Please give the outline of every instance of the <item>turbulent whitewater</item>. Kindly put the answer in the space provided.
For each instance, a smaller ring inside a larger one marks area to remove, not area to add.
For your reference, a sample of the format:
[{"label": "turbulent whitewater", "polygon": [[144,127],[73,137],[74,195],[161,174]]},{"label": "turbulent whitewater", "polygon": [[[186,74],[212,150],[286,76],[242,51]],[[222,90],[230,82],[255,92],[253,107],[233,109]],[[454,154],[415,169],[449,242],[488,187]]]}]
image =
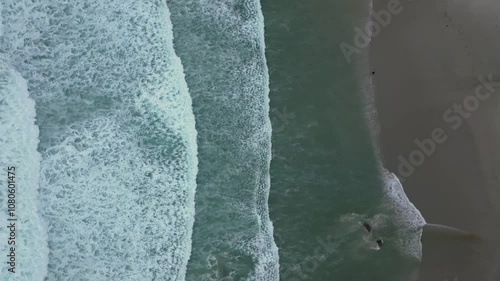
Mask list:
[{"label": "turbulent whitewater", "polygon": [[[36,103],[37,124],[40,130],[39,150],[41,154],[39,188],[40,211],[47,225],[47,236],[42,235],[43,225],[36,212],[26,213],[25,238],[34,245],[29,250],[37,255],[19,254],[38,262],[20,261],[28,275],[18,275],[16,280],[34,280],[47,274],[47,280],[184,280],[191,247],[197,167],[197,152],[195,123],[182,65],[173,48],[170,15],[165,2],[120,0],[112,1],[19,1],[1,0],[3,30],[0,43],[0,56],[27,80],[28,89]],[[22,198],[24,204],[34,208],[39,156],[36,152],[36,129],[33,124],[33,104],[27,99],[26,86],[14,81],[18,74],[10,74],[10,84],[1,86],[9,99],[2,103],[2,118],[21,110],[30,111],[9,132],[23,141],[4,140],[16,155],[8,156],[27,168],[19,170],[20,176],[32,176],[27,182],[31,197]],[[43,266],[46,257],[45,238],[49,247],[48,268]],[[9,103],[16,103],[19,108],[11,108]]]},{"label": "turbulent whitewater", "polygon": [[[8,218],[15,219],[16,231],[16,240],[8,240],[11,236],[6,224],[0,228],[0,252],[2,256],[0,280],[44,280],[47,273],[48,252],[47,243],[46,226],[39,213],[38,198],[39,171],[41,158],[37,150],[39,130],[35,123],[35,107],[34,102],[29,96],[25,80],[7,64],[0,59],[0,146],[3,150],[0,160],[2,186],[0,193],[2,200],[0,216],[1,223],[6,223]],[[16,259],[14,266],[8,265],[6,256],[11,247],[15,248]],[[8,212],[7,197],[15,200],[13,208],[9,208],[15,216],[7,217]],[[8,192],[6,184],[9,175],[15,184],[14,192]],[[8,167],[15,168],[10,170],[13,174],[8,175]],[[11,267],[16,275],[8,271]],[[14,198],[7,196],[14,193]]]},{"label": "turbulent whitewater", "polygon": [[167,0],[171,12],[174,31],[174,45],[186,69],[186,78],[192,96],[198,134],[199,157],[200,161],[196,202],[196,219],[193,236],[193,251],[188,267],[187,280],[256,280],[269,281],[278,280],[278,250],[273,239],[273,228],[269,217],[267,204],[270,185],[269,167],[271,156],[271,126],[269,116],[269,78],[264,52],[264,24],[259,0],[201,1]]}]

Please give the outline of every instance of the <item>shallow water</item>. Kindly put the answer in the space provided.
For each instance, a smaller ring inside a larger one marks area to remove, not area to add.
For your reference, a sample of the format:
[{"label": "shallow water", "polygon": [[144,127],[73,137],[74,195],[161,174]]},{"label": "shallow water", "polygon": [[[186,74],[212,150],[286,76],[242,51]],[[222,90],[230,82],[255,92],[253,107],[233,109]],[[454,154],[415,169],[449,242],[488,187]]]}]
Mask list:
[{"label": "shallow water", "polygon": [[[266,22],[266,50],[270,72],[271,101],[273,128],[273,159],[271,163],[271,177],[270,214],[275,227],[275,237],[280,253],[280,280],[409,280],[414,273],[420,257],[420,227],[423,221],[418,213],[412,217],[406,216],[406,212],[414,212],[414,207],[406,200],[398,198],[402,191],[401,186],[392,179],[385,176],[372,141],[370,128],[377,120],[367,120],[365,97],[370,95],[368,70],[362,56],[357,57],[356,63],[348,64],[339,47],[341,42],[351,42],[354,35],[354,27],[363,25],[369,15],[370,3],[353,5],[350,1],[318,1],[263,1],[263,9]],[[365,220],[374,226],[373,234],[368,234],[362,225]],[[376,251],[376,238],[383,238],[385,245],[382,250]],[[285,111],[289,118],[282,118]]]}]

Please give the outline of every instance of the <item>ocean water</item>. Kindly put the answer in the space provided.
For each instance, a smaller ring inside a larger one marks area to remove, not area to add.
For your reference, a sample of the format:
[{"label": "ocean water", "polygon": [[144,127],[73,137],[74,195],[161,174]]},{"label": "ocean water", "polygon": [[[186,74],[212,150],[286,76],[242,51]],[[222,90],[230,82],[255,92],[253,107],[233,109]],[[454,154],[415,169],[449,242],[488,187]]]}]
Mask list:
[{"label": "ocean water", "polygon": [[174,44],[186,70],[186,80],[190,88],[198,133],[199,173],[197,179],[196,214],[193,235],[193,248],[187,271],[187,280],[256,280],[269,281],[278,280],[278,250],[274,242],[267,204],[270,185],[269,168],[271,153],[271,125],[269,117],[269,82],[264,50],[264,22],[259,2],[254,0],[236,1],[190,1],[168,0],[168,5],[171,10],[174,29]]},{"label": "ocean water", "polygon": [[[31,97],[36,103],[36,123],[40,129],[38,149],[42,157],[40,165],[39,198],[40,211],[47,224],[47,243],[49,249],[46,280],[185,280],[185,268],[191,252],[191,237],[194,218],[194,197],[196,186],[197,155],[195,121],[181,63],[173,50],[171,25],[167,5],[161,1],[12,1],[2,0],[2,38],[0,45],[2,56],[27,82]],[[30,264],[19,264],[23,271],[39,270],[46,258]],[[18,150],[32,149],[37,135],[32,135],[33,139],[22,148],[23,143],[16,143]],[[33,280],[10,276],[2,271],[2,280]],[[27,177],[29,172],[20,170],[19,177]],[[42,274],[33,276],[44,281]]]},{"label": "ocean water", "polygon": [[[8,275],[2,261],[0,280],[60,280],[291,281],[302,280],[403,281],[415,279],[421,254],[420,235],[424,219],[407,198],[397,177],[385,170],[377,142],[377,122],[366,50],[350,65],[343,56],[338,44],[352,40],[355,26],[363,26],[370,17],[371,2],[311,0],[218,0],[138,0],[82,1],[63,0],[0,0],[0,144],[8,153],[0,158],[3,178],[7,165],[19,166],[19,225],[18,275]],[[363,221],[373,225],[372,233],[365,232]],[[386,243],[381,250],[375,241],[380,238]],[[5,241],[7,233],[1,228],[0,241]],[[1,256],[8,249],[0,243]],[[7,198],[3,188],[0,197]],[[3,210],[0,219],[6,221]]]},{"label": "ocean water", "polygon": [[[272,140],[274,152],[271,164],[270,214],[274,227],[274,234],[280,255],[280,280],[381,280],[412,280],[415,276],[421,254],[420,235],[424,221],[420,214],[408,200],[396,177],[384,170],[377,144],[377,122],[372,103],[373,97],[369,66],[367,62],[367,49],[353,56],[353,62],[349,64],[339,46],[341,42],[353,43],[355,26],[362,28],[370,18],[371,1],[333,1],[316,0],[308,1],[263,1],[262,5],[266,24],[266,52],[270,74],[271,117],[274,130]],[[370,235],[364,228],[362,222],[368,222],[374,227]],[[380,237],[385,243],[383,249],[378,249],[376,241]]]}]

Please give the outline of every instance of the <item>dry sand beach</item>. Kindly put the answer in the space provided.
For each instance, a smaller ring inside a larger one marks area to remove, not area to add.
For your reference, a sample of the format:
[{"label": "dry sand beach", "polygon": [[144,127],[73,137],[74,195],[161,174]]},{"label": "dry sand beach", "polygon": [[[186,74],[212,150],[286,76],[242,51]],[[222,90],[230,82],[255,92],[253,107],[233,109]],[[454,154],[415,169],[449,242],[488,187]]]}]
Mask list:
[{"label": "dry sand beach", "polygon": [[[386,167],[401,178],[406,193],[428,222],[447,225],[475,233],[480,236],[479,240],[432,236],[424,231],[423,242],[423,256],[419,280],[432,281],[452,280],[489,281],[500,281],[500,86],[493,81],[500,81],[500,1],[489,0],[419,1],[400,0],[400,13],[392,15],[390,22],[372,40],[370,48],[370,62],[374,77],[376,101],[381,129],[381,144]],[[387,9],[389,0],[375,0],[374,13]]]}]

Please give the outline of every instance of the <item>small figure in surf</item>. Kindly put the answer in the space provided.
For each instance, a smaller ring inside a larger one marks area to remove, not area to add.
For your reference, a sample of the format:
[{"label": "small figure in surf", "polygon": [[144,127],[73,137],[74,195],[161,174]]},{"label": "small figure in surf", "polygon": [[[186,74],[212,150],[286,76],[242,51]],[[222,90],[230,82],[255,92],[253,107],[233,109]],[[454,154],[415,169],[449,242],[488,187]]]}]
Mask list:
[{"label": "small figure in surf", "polygon": [[[366,232],[372,233],[372,227],[369,223],[365,222],[363,222],[363,224],[364,228],[368,231]],[[383,247],[384,243],[382,239],[378,238],[376,241],[376,242],[380,249],[381,248]]]},{"label": "small figure in surf", "polygon": [[372,227],[371,226],[371,225],[365,222],[363,222],[363,225],[368,232],[371,232]]}]

